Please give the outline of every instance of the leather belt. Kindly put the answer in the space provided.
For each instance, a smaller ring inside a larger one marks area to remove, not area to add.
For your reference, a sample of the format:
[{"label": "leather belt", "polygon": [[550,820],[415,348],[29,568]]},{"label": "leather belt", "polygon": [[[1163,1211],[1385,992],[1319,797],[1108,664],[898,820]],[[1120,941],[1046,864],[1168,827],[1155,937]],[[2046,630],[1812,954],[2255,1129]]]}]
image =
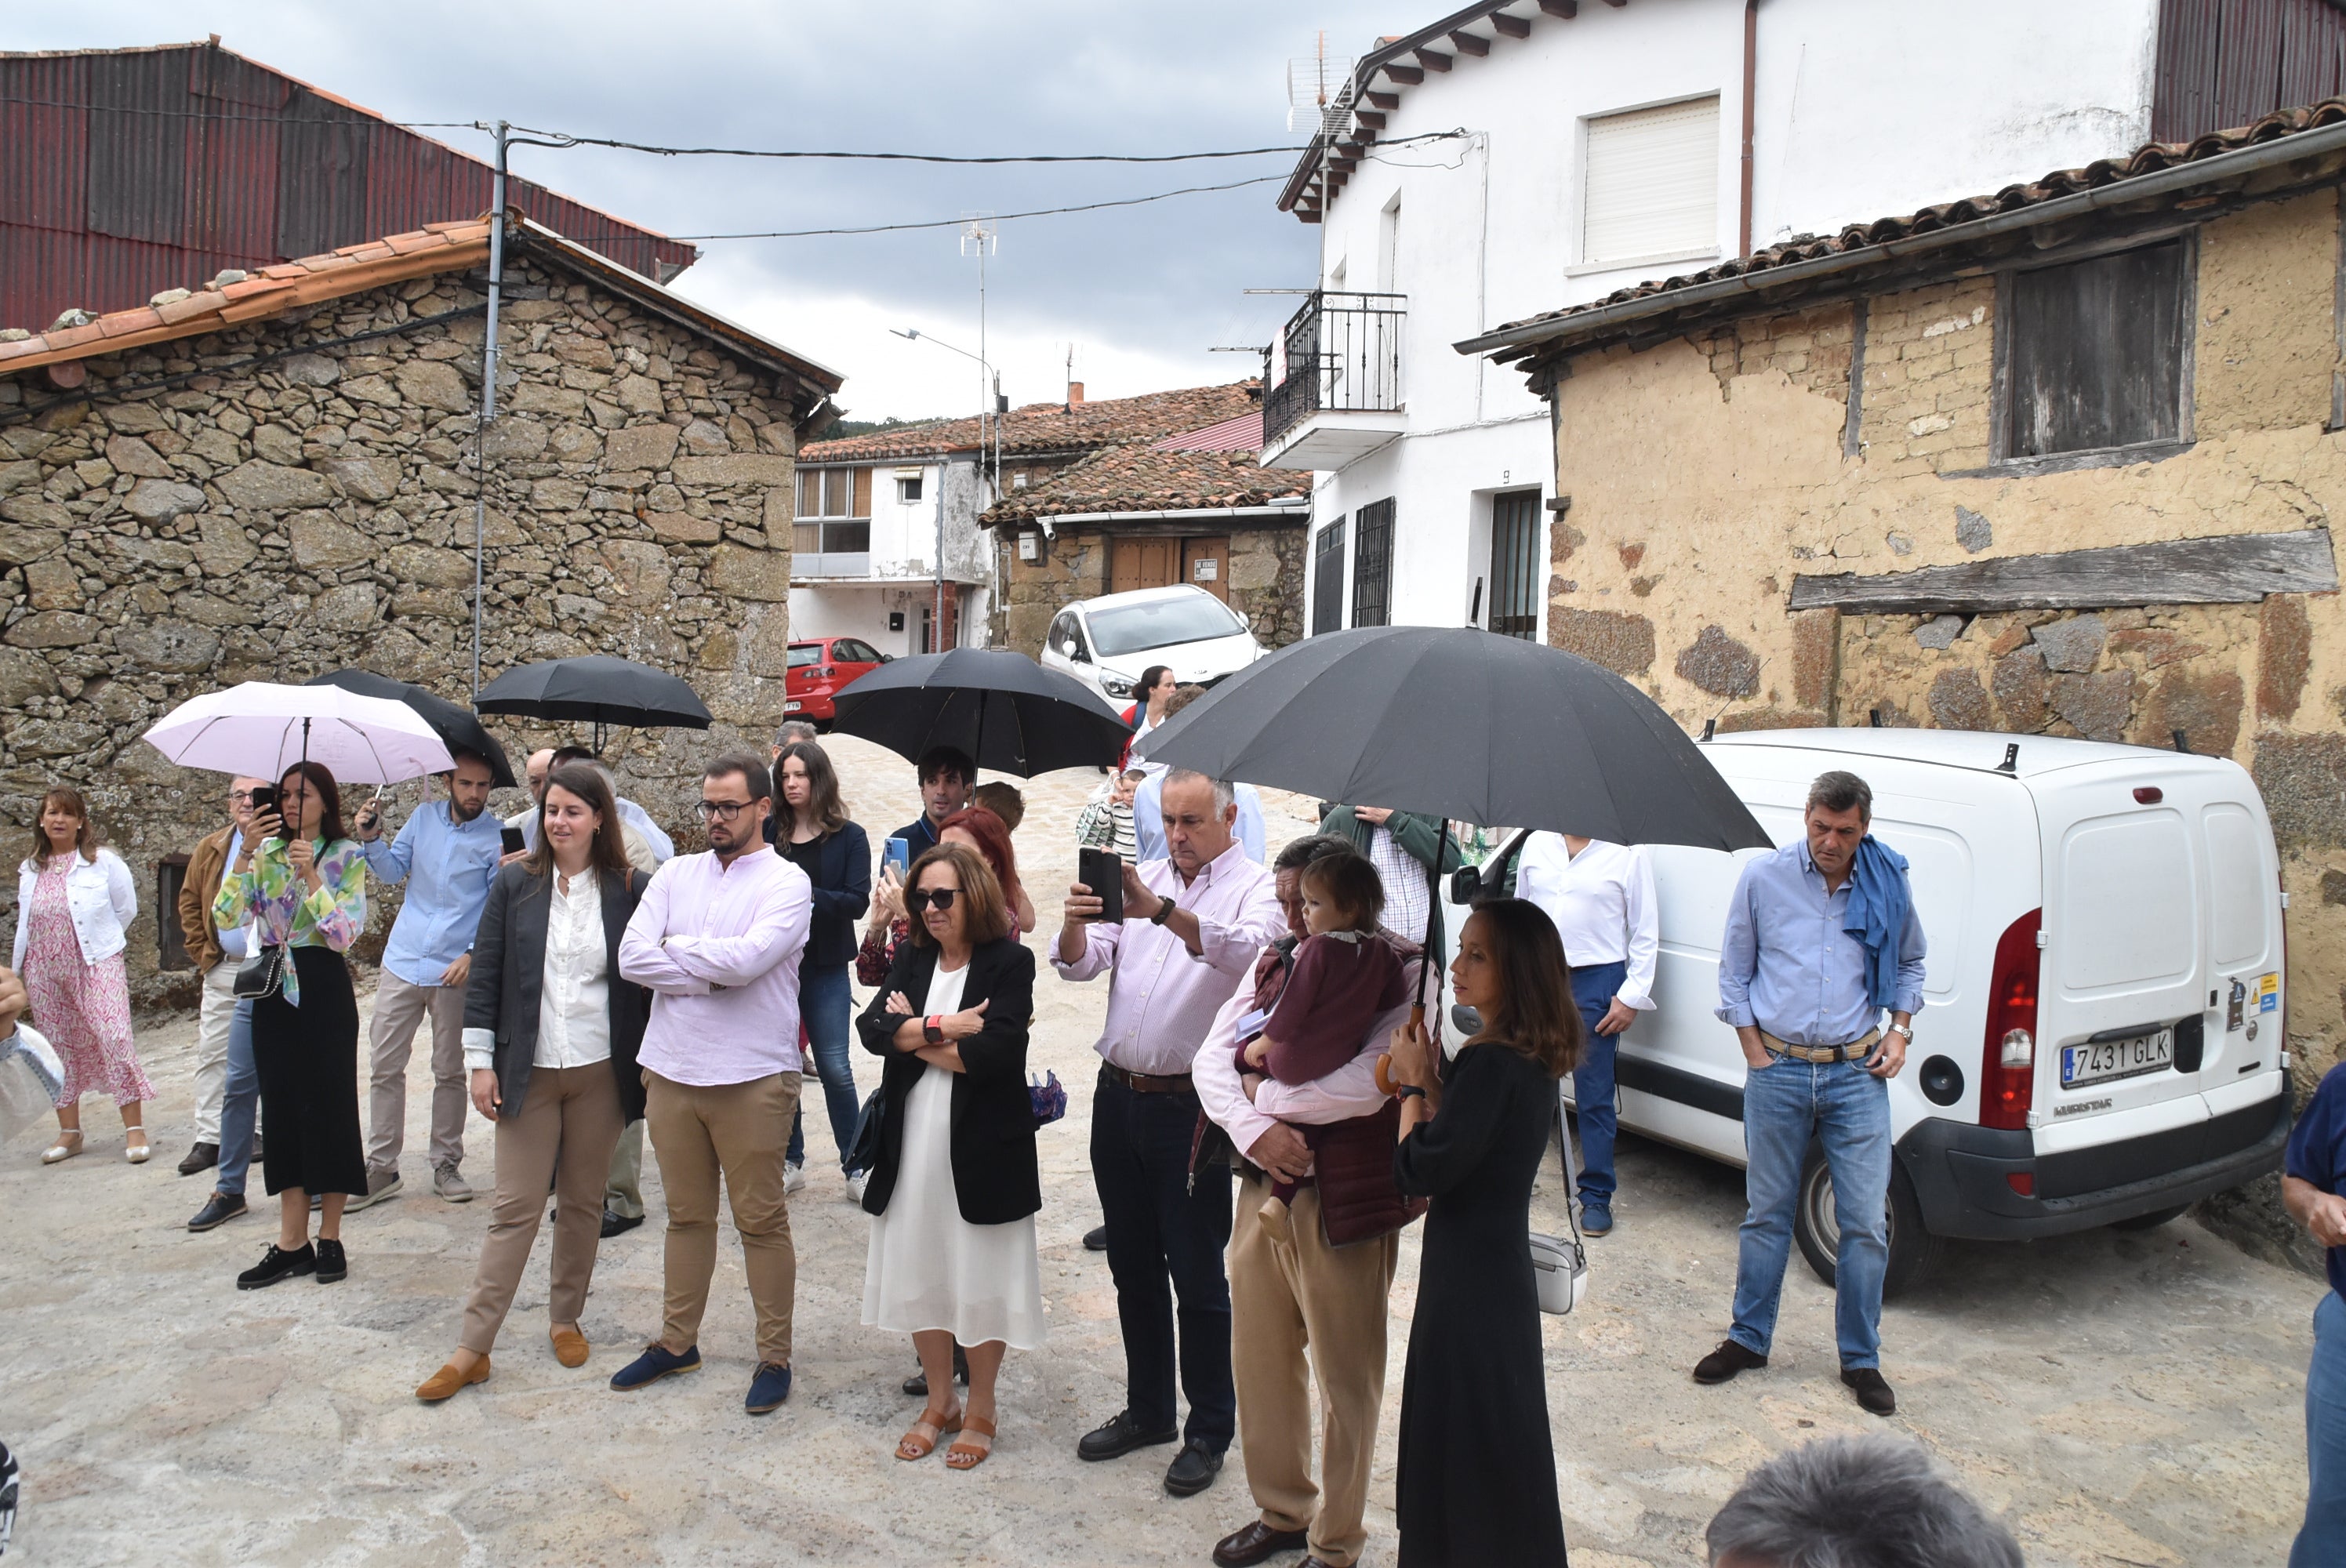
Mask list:
[{"label": "leather belt", "polygon": [[1882,1037],[1882,1030],[1876,1027],[1856,1041],[1835,1046],[1807,1046],[1790,1044],[1761,1030],[1763,1044],[1773,1054],[1811,1063],[1830,1063],[1852,1060],[1862,1061],[1870,1056]]},{"label": "leather belt", "polygon": [[1103,1061],[1101,1075],[1104,1080],[1117,1084],[1137,1093],[1150,1094],[1187,1094],[1195,1093],[1191,1074],[1155,1075],[1131,1073]]}]

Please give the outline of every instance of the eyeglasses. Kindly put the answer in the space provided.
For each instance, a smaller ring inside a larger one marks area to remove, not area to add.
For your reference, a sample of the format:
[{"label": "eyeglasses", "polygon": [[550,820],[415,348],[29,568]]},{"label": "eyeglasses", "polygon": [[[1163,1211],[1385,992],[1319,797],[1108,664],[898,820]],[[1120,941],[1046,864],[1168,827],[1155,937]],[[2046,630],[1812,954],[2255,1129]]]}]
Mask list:
[{"label": "eyeglasses", "polygon": [[230,792],[230,801],[240,804],[250,804],[253,798],[253,792],[250,790],[237,789]]},{"label": "eyeglasses", "polygon": [[933,890],[913,890],[905,895],[907,909],[915,913],[923,912],[932,905],[941,912],[948,911],[952,908],[958,890],[950,888]]},{"label": "eyeglasses", "polygon": [[698,810],[704,819],[732,822],[754,802],[747,801],[714,801],[704,799],[698,803]]}]

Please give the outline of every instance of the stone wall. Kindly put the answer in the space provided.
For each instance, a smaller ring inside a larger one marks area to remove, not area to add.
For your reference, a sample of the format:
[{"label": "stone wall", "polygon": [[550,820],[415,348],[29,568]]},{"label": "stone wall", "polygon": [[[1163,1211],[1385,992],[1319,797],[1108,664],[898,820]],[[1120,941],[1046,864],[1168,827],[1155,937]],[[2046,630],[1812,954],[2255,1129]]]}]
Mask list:
[{"label": "stone wall", "polygon": [[[1070,602],[1108,593],[1112,535],[1091,527],[1057,529],[1056,538],[1045,539],[1037,531],[1038,560],[1019,560],[1015,529],[998,528],[1004,595],[994,620],[994,646],[1039,656],[1052,618]],[[1216,531],[1202,524],[1183,536],[1229,538],[1228,600],[1266,647],[1282,647],[1303,636],[1303,579],[1307,527],[1293,525]]]},{"label": "stone wall", "polygon": [[[153,892],[158,857],[189,848],[221,819],[222,778],[171,767],[138,737],[185,697],[244,679],[299,680],[348,664],[421,683],[462,700],[470,687],[476,399],[484,322],[477,314],[335,348],[327,341],[461,310],[481,298],[444,277],[419,280],[327,303],[301,321],[258,325],[87,361],[89,402],[64,403],[37,370],[0,382],[0,840],[27,844],[35,803],[52,780],[76,784],[139,881],[142,910],[130,943],[135,992],[143,1004],[192,998],[192,975],[158,973]],[[520,662],[587,653],[617,654],[685,675],[717,716],[715,731],[616,731],[610,753],[625,789],[664,822],[682,827],[700,761],[725,744],[764,744],[780,716],[786,658],[794,419],[787,392],[675,325],[532,260],[508,260],[502,415],[489,434],[484,679]],[[527,747],[571,738],[573,728],[497,721],[517,768]],[[173,390],[125,395],[117,387],[192,373]],[[397,899],[378,898],[371,923],[378,941]],[[254,367],[240,361],[310,343],[320,347]],[[425,789],[403,787],[396,821]]]}]

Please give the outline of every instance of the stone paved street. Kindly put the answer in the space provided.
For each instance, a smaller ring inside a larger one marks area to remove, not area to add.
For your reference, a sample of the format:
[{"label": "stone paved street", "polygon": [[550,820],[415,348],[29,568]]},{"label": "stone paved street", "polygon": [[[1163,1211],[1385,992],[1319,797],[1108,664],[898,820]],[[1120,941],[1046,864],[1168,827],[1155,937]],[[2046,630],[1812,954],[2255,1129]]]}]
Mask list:
[{"label": "stone paved street", "polygon": [[[1009,1360],[997,1455],[972,1475],[894,1461],[891,1446],[916,1407],[896,1391],[910,1349],[859,1324],[866,1222],[844,1199],[826,1127],[810,1119],[811,1180],[791,1216],[800,1251],[795,1390],[782,1411],[755,1420],[740,1410],[753,1358],[739,1247],[728,1234],[703,1342],[707,1370],[624,1398],[604,1381],[656,1325],[661,1277],[655,1168],[646,1161],[655,1224],[606,1245],[585,1323],[594,1359],[565,1372],[546,1348],[544,1237],[484,1386],[426,1409],[410,1392],[450,1349],[490,1206],[451,1207],[427,1195],[425,1069],[420,1054],[411,1081],[406,1195],[351,1219],[349,1281],[238,1294],[231,1276],[260,1255],[273,1221],[250,1217],[200,1237],[181,1229],[205,1186],[171,1169],[189,1141],[190,1022],[144,1031],[157,1160],[128,1167],[111,1110],[88,1104],[91,1153],[44,1170],[36,1132],[0,1149],[0,1437],[20,1451],[26,1481],[16,1551],[27,1564],[1034,1563],[1204,1563],[1213,1539],[1252,1515],[1237,1455],[1213,1491],[1185,1502],[1161,1491],[1162,1450],[1094,1467],[1075,1461],[1076,1437],[1118,1407],[1122,1363],[1106,1264],[1078,1241],[1097,1217],[1086,1160],[1091,1038],[1106,988],[1040,983],[1034,1058],[1070,1087],[1069,1116],[1042,1135],[1046,1206],[1040,1218],[1050,1347]],[[1923,1440],[2019,1532],[2033,1563],[2176,1567],[2279,1562],[2303,1500],[2300,1396],[2317,1282],[2247,1257],[2188,1220],[2134,1237],[2104,1231],[2027,1247],[1953,1246],[1937,1280],[1885,1313],[1885,1365],[1902,1399],[1895,1427]],[[1672,1150],[1626,1141],[1619,1230],[1596,1247],[1591,1298],[1575,1318],[1545,1319],[1548,1387],[1569,1541],[1580,1566],[1699,1563],[1701,1526],[1749,1466],[1793,1442],[1869,1425],[1834,1379],[1830,1295],[1795,1259],[1774,1365],[1723,1389],[1697,1390],[1686,1368],[1723,1332],[1741,1188],[1735,1173]],[[1091,776],[1063,773],[1034,789],[1019,846],[1047,932],[1073,864],[1070,828]],[[858,742],[837,741],[849,801],[876,840],[917,809],[908,767]],[[1417,1265],[1413,1232],[1392,1302],[1394,1340],[1368,1562],[1392,1562],[1392,1442]],[[489,1127],[474,1121],[466,1173],[485,1192],[492,1181]],[[1554,1167],[1535,1197],[1535,1223],[1563,1229]],[[1302,825],[1274,817],[1274,844]]]}]

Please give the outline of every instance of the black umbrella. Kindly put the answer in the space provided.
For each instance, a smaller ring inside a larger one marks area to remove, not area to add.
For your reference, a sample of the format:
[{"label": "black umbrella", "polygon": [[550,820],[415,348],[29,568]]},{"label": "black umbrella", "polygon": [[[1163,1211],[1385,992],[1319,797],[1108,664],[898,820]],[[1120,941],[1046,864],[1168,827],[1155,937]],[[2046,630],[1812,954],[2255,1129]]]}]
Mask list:
[{"label": "black umbrella", "polygon": [[604,727],[709,728],[712,715],[682,678],[633,661],[607,656],[586,656],[530,664],[508,671],[481,689],[473,702],[477,711],[592,722],[596,726],[595,750],[602,750]]},{"label": "black umbrella", "polygon": [[485,728],[475,713],[418,685],[400,681],[352,667],[313,677],[307,685],[329,685],[362,695],[400,701],[424,718],[451,750],[468,749],[486,758],[492,769],[494,787],[509,788],[517,785],[504,748]]},{"label": "black umbrella", "polygon": [[1130,738],[1130,729],[1110,706],[1089,687],[1016,652],[962,648],[892,660],[852,681],[835,698],[834,730],[876,742],[913,761],[934,747],[954,746],[982,767],[1026,778],[1070,767],[1113,765]]}]

